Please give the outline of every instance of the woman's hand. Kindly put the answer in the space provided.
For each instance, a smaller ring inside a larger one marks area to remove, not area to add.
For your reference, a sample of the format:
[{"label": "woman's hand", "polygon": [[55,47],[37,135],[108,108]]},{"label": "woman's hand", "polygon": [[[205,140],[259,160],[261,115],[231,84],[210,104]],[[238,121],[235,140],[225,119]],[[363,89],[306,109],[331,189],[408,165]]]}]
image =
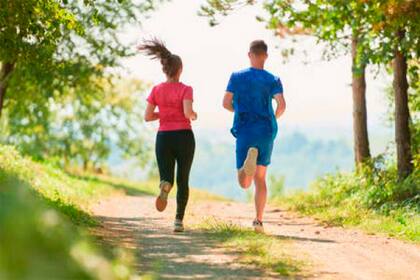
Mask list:
[{"label": "woman's hand", "polygon": [[159,119],[159,113],[154,111],[156,107],[156,106],[150,103],[148,103],[146,108],[144,118],[146,122],[154,121]]},{"label": "woman's hand", "polygon": [[196,120],[197,118],[197,114],[193,109],[193,101],[191,100],[183,100],[183,109],[185,118],[192,120]]},{"label": "woman's hand", "polygon": [[190,118],[190,120],[194,121],[197,120],[197,116],[198,117],[196,112],[193,112]]}]

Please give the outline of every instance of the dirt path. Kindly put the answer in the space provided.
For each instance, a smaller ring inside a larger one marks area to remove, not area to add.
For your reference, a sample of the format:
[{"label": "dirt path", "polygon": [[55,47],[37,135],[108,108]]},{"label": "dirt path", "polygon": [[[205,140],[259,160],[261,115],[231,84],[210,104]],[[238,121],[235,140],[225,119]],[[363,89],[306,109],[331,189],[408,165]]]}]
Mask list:
[{"label": "dirt path", "polygon": [[[198,231],[191,230],[181,234],[172,234],[172,227],[175,201],[170,201],[168,209],[162,214],[154,210],[154,198],[126,196],[106,200],[93,207],[93,211],[103,222],[108,242],[124,242],[126,247],[138,249],[140,262],[138,269],[143,272],[155,270],[159,265],[160,279],[279,279],[275,275],[271,275],[254,267],[240,265],[235,260],[237,256],[233,253],[224,251]],[[293,241],[295,250],[294,254],[303,254],[311,260],[313,271],[309,279],[391,279],[395,280],[412,279],[420,279],[420,247],[384,237],[366,235],[356,230],[349,230],[335,227],[325,228],[317,224],[314,220],[274,208],[267,208],[265,228],[268,233],[281,239],[289,239]],[[250,204],[227,202],[202,201],[190,203],[185,225],[201,221],[206,216],[212,216],[246,226],[249,226],[253,213],[253,208]]]}]

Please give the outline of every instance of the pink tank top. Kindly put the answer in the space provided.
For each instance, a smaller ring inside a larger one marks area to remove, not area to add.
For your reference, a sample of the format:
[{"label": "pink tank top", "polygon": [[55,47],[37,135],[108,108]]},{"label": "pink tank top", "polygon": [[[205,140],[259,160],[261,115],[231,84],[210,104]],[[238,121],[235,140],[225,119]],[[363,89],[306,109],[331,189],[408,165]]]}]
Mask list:
[{"label": "pink tank top", "polygon": [[159,111],[159,120],[160,122],[159,131],[189,130],[191,130],[191,125],[190,120],[185,117],[183,109],[183,100],[193,100],[193,88],[180,82],[163,82],[153,87],[151,92],[147,99],[149,103],[158,107]]}]

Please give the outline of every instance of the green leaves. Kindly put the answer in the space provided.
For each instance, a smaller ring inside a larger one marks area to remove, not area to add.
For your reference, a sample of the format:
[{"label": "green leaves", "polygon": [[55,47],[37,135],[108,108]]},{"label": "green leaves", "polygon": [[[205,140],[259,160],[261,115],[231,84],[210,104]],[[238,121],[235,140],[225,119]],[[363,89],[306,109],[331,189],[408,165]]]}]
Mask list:
[{"label": "green leaves", "polygon": [[[5,100],[7,119],[2,121],[1,141],[16,144],[23,151],[38,159],[44,159],[50,157],[61,157],[63,164],[72,161],[77,164],[88,162],[93,165],[101,164],[110,153],[111,145],[120,145],[124,153],[139,154],[143,148],[143,144],[138,134],[136,125],[141,123],[139,111],[139,93],[145,85],[136,80],[124,81],[115,76],[106,75],[110,67],[121,67],[119,59],[135,54],[131,45],[120,42],[118,34],[128,24],[136,24],[150,11],[154,9],[157,1],[147,0],[143,1],[65,0],[0,0],[0,63],[13,62],[14,70],[7,78],[7,92]],[[133,84],[123,86],[125,82]],[[134,138],[137,143],[132,145]]]},{"label": "green leaves", "polygon": [[21,101],[20,106],[12,106],[13,110],[8,110],[9,118],[9,136],[7,142],[17,146],[23,152],[41,160],[49,158],[59,158],[62,165],[84,165],[90,168],[96,168],[101,166],[109,156],[112,150],[117,148],[125,155],[129,155],[143,161],[149,156],[145,151],[145,147],[141,131],[142,115],[141,97],[145,86],[140,80],[130,79],[124,80],[117,76],[99,77],[90,77],[89,82],[83,82],[78,85],[63,88],[63,95],[57,92],[45,103],[29,100],[29,102]]}]

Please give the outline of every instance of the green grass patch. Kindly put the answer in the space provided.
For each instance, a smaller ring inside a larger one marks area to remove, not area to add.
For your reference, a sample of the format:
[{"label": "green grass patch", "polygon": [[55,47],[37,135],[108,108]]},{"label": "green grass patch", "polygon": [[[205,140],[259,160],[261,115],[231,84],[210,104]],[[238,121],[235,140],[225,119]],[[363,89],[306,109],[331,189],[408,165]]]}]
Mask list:
[{"label": "green grass patch", "polygon": [[208,238],[215,239],[220,243],[222,247],[230,249],[239,254],[239,261],[244,264],[250,264],[269,272],[292,278],[297,278],[306,274],[307,266],[302,259],[297,259],[291,256],[290,252],[294,250],[291,242],[277,237],[268,235],[255,233],[254,231],[232,223],[227,223],[213,218],[206,220],[202,223],[195,226],[195,227],[208,233]]},{"label": "green grass patch", "polygon": [[0,279],[68,279],[137,279],[133,269],[134,265],[134,255],[129,251],[108,246],[98,246],[98,240],[90,235],[86,227],[95,226],[98,222],[90,215],[89,206],[94,202],[105,196],[123,194],[124,190],[119,189],[106,182],[87,180],[69,175],[51,165],[34,162],[28,158],[22,157],[14,148],[7,146],[0,146]]},{"label": "green grass patch", "polygon": [[[131,182],[127,180],[105,176],[97,176],[82,174],[69,174],[50,164],[35,162],[29,158],[21,156],[13,147],[0,145],[0,279],[76,279],[138,279],[133,269],[135,260],[133,252],[104,244],[89,234],[87,227],[95,226],[99,224],[91,215],[89,209],[92,204],[105,197],[112,195],[155,195],[158,191],[158,185],[157,181],[139,182]],[[214,199],[219,198],[205,192],[192,190],[192,199]]]},{"label": "green grass patch", "polygon": [[56,209],[57,202],[56,200],[51,208],[51,202],[44,199],[27,186],[25,182],[9,176],[4,176],[4,170],[0,168],[0,279],[130,279],[134,275],[131,256],[129,252],[118,250],[106,250],[102,247],[97,247],[97,241],[88,235],[85,229],[72,223],[62,212],[64,207],[74,215],[75,209],[66,206]]},{"label": "green grass patch", "polygon": [[119,191],[112,186],[102,182],[97,182],[80,179],[69,175],[54,166],[35,162],[28,158],[20,156],[18,152],[13,148],[8,146],[0,146],[0,185],[4,185],[8,182],[12,187],[11,191],[17,191],[16,188],[26,188],[32,191],[36,195],[42,198],[51,206],[68,216],[75,224],[91,226],[97,224],[95,220],[89,215],[89,206],[101,198],[113,194],[118,194]]},{"label": "green grass patch", "polygon": [[[126,194],[131,195],[158,195],[159,191],[159,183],[158,179],[153,179],[145,181],[139,182],[135,182],[120,178],[105,176],[96,175],[94,176],[84,176],[85,179],[90,177],[92,181],[93,180],[112,185],[115,189],[123,190]],[[229,201],[229,199],[223,197],[215,194],[210,193],[206,191],[195,188],[191,188],[189,198],[190,202],[203,200],[210,201]],[[170,197],[175,198],[176,196],[176,187],[175,185],[170,194]]]},{"label": "green grass patch", "polygon": [[392,167],[381,169],[373,167],[366,167],[365,169],[356,173],[341,173],[330,175],[320,179],[313,184],[309,192],[299,192],[289,195],[272,198],[271,203],[287,207],[289,209],[313,216],[330,225],[356,227],[364,230],[369,233],[379,233],[416,243],[420,243],[420,172],[417,167],[412,175],[402,181],[397,179],[396,170]]},{"label": "green grass patch", "polygon": [[[119,190],[128,195],[139,196],[146,195],[150,195],[154,196],[159,194],[159,179],[151,179],[146,181],[138,182],[134,182],[123,178],[113,177],[105,175],[96,175],[86,174],[80,175],[72,174],[71,176],[78,179],[82,179],[83,181],[88,182],[104,184],[112,186],[115,190]],[[206,191],[195,188],[190,188],[190,201],[208,200],[213,201],[228,201],[228,199],[218,195],[210,193]],[[172,198],[176,197],[176,187],[175,185],[170,194]]]}]

